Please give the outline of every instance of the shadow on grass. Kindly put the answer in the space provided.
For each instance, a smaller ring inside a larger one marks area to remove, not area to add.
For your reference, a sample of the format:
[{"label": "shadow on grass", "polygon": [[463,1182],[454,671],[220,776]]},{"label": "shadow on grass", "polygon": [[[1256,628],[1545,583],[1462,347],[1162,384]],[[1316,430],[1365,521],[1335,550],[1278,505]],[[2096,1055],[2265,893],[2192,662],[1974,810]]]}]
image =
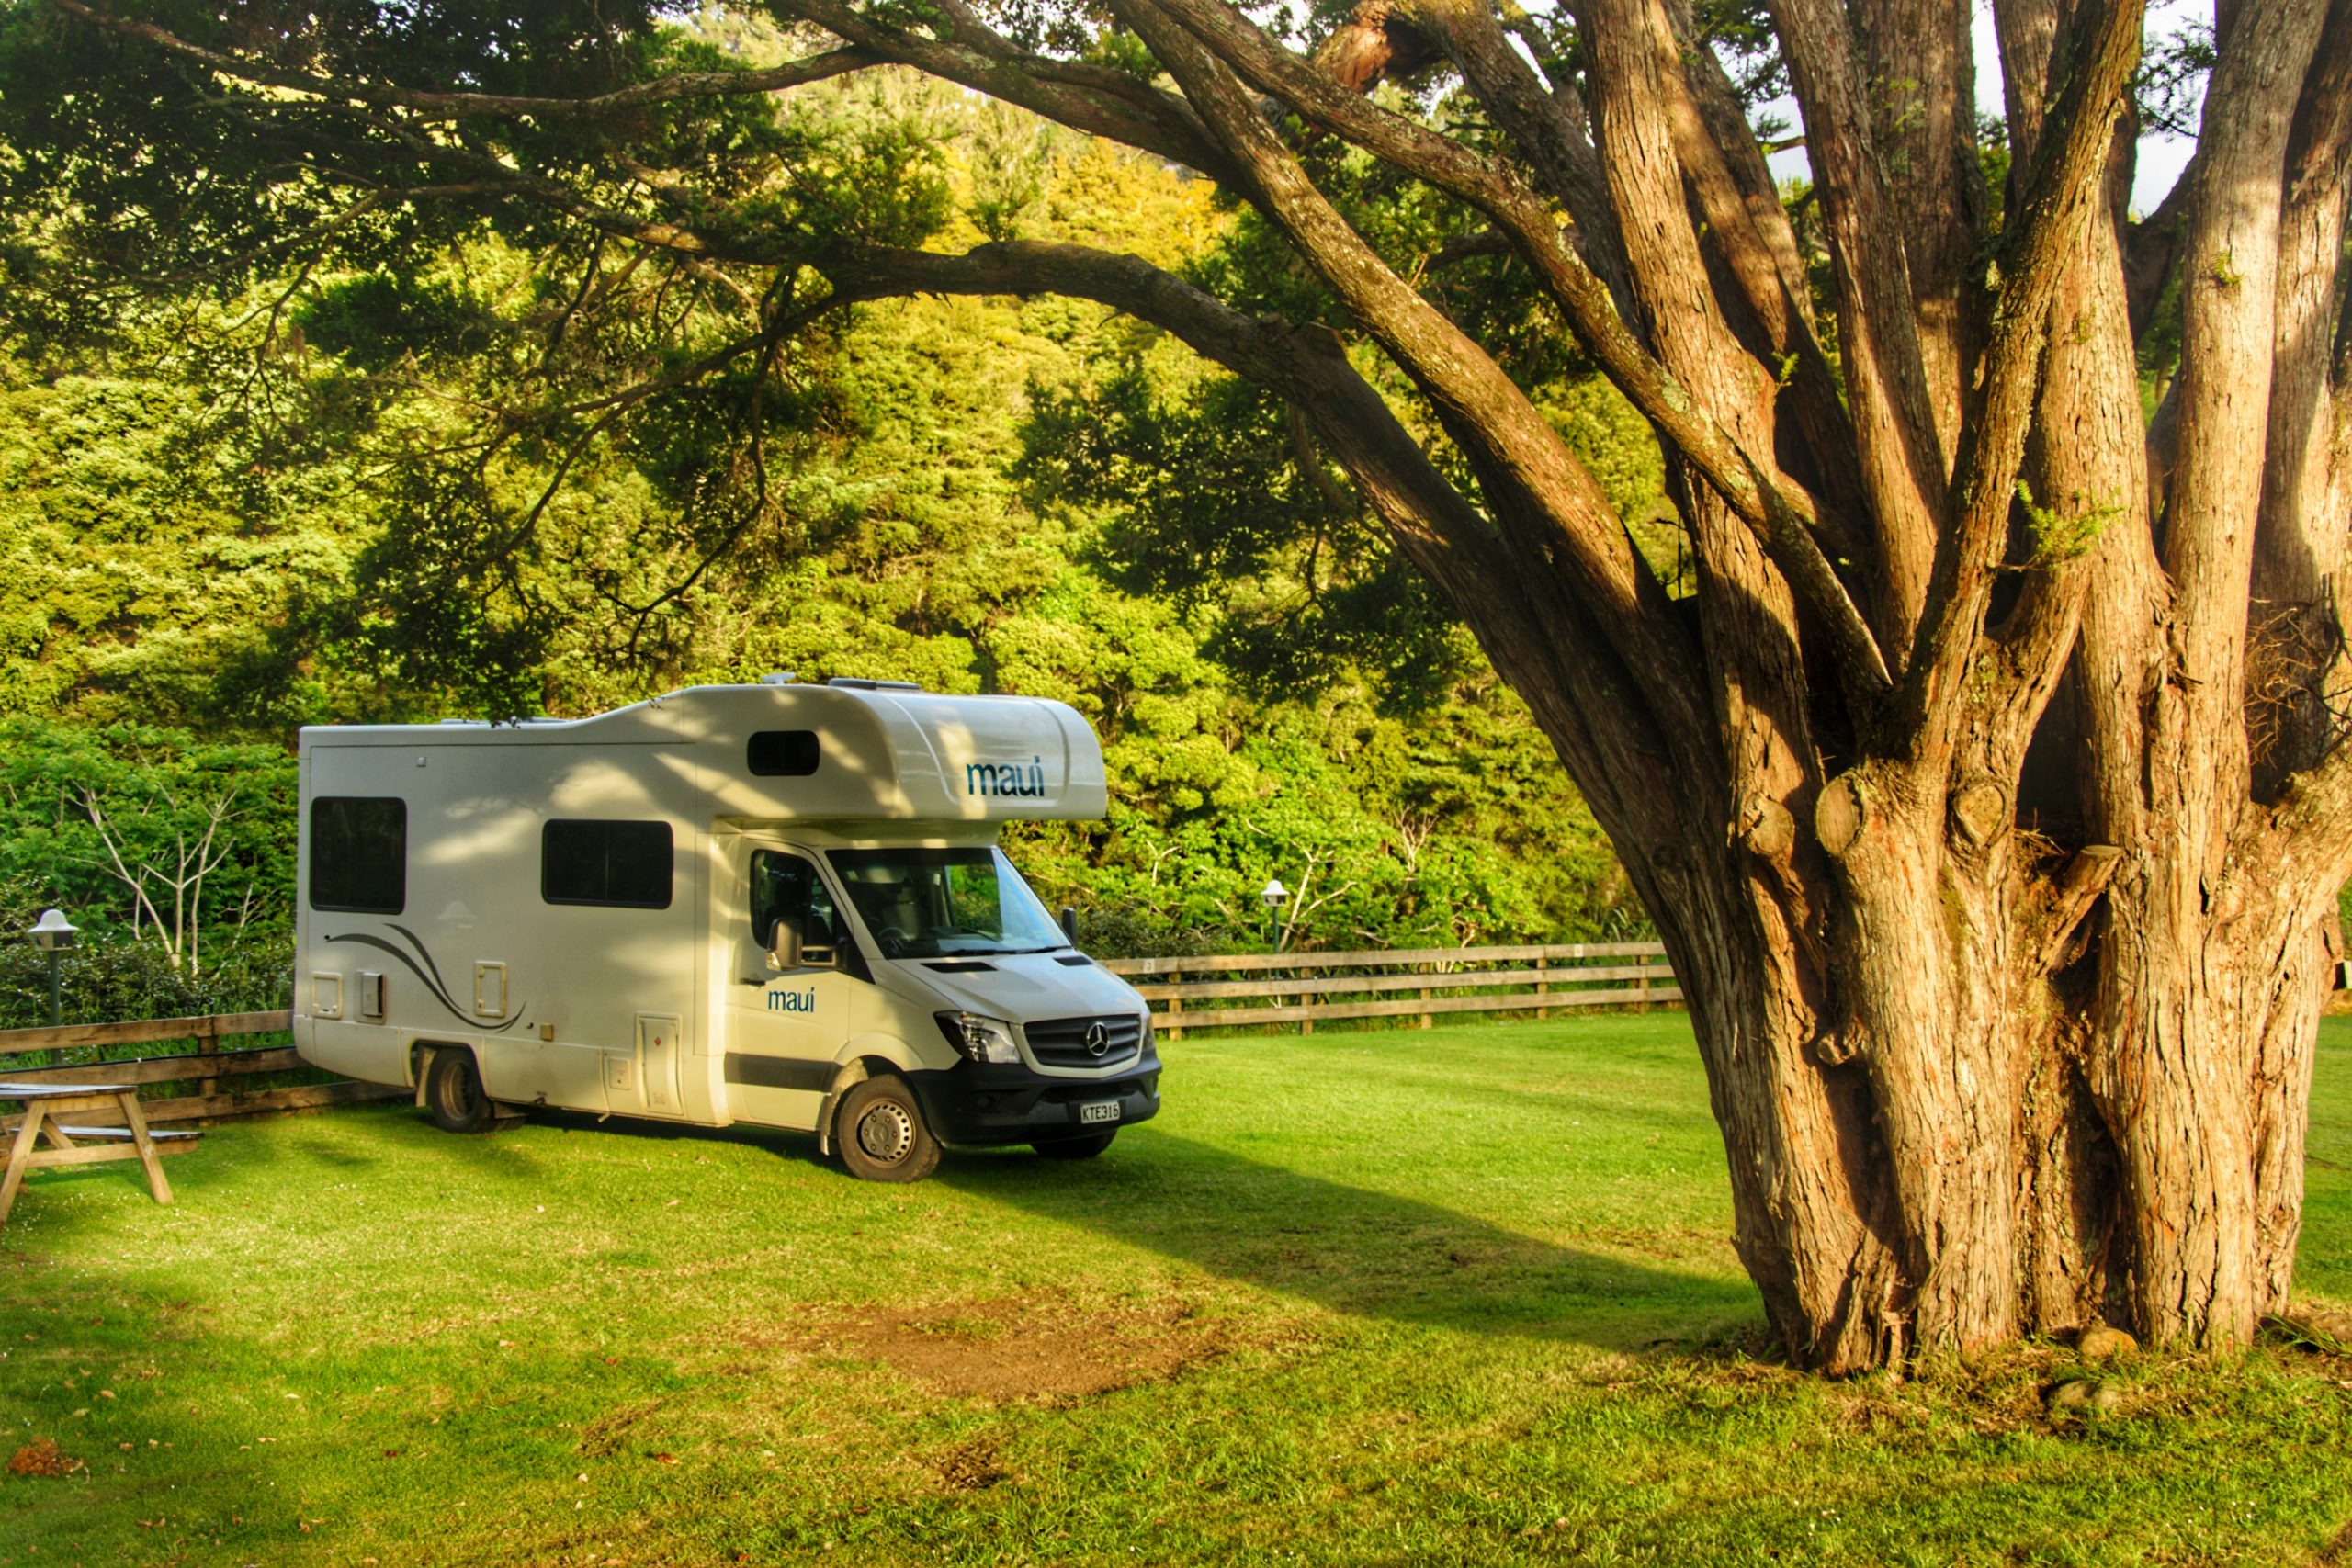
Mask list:
[{"label": "shadow on grass", "polygon": [[[1126,1139],[1105,1159],[1078,1164],[1045,1161],[1024,1150],[949,1154],[933,1179],[940,1185],[1226,1280],[1306,1301],[1348,1316],[1476,1334],[1581,1344],[1615,1352],[1685,1347],[1758,1317],[1761,1304],[1746,1279],[1660,1258],[1642,1261],[1647,1235],[1628,1232],[1623,1250],[1598,1251],[1536,1239],[1442,1205],[1313,1175],[1155,1128]],[[442,1134],[420,1115],[397,1107],[337,1113],[374,1118],[381,1139],[363,1154],[334,1138],[290,1135],[240,1141],[239,1161],[354,1169],[415,1151],[526,1178],[560,1156],[497,1134]],[[820,1155],[813,1135],[750,1127],[714,1128],[544,1111],[532,1113],[532,1125],[600,1139],[742,1145],[801,1166],[826,1166],[845,1184],[854,1179]],[[192,1197],[211,1184],[208,1149],[175,1158],[166,1169]],[[56,1173],[68,1180],[138,1179],[133,1164]],[[52,1243],[78,1228],[71,1207],[47,1224],[24,1228]]]},{"label": "shadow on grass", "polygon": [[[933,1181],[1233,1280],[1306,1300],[1347,1315],[1477,1333],[1573,1342],[1620,1352],[1686,1345],[1760,1316],[1761,1303],[1746,1279],[1555,1245],[1428,1202],[1313,1176],[1154,1128],[1103,1160],[1075,1165],[1042,1160],[1025,1149],[948,1153]],[[814,1135],[746,1126],[718,1128],[537,1110],[534,1125],[628,1140],[727,1144],[762,1149],[786,1162],[825,1167],[845,1182],[854,1179],[820,1152]]]},{"label": "shadow on grass", "polygon": [[[1042,1160],[1025,1149],[947,1154],[933,1181],[1244,1284],[1312,1302],[1351,1316],[1476,1333],[1571,1342],[1623,1352],[1689,1344],[1760,1317],[1761,1303],[1746,1279],[1544,1242],[1430,1202],[1314,1176],[1154,1128],[1123,1143],[1114,1156],[1078,1165]],[[724,1129],[539,1111],[530,1118],[537,1125],[635,1140],[731,1144],[763,1149],[784,1160],[827,1168],[845,1182],[854,1179],[820,1154],[814,1135],[741,1126]]]},{"label": "shadow on grass", "polygon": [[1747,1280],[1547,1243],[1435,1204],[1306,1174],[1181,1136],[1156,1131],[1100,1163],[1060,1167],[1020,1155],[951,1156],[934,1180],[1238,1281],[1355,1316],[1466,1332],[1575,1342],[1610,1350],[1635,1350],[1701,1339],[1760,1314],[1760,1303]]}]

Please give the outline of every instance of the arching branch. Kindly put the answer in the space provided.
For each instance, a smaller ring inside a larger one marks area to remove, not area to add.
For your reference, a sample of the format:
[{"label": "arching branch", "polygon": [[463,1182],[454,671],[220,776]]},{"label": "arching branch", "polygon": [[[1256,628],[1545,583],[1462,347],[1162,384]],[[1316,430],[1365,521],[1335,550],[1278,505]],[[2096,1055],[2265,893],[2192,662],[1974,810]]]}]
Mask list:
[{"label": "arching branch", "polygon": [[[1677,823],[1665,770],[1670,749],[1618,649],[1573,600],[1556,592],[1549,570],[1531,572],[1516,560],[1499,531],[1448,482],[1325,332],[1250,318],[1143,259],[1062,243],[1011,242],[982,245],[959,255],[868,247],[824,263],[834,306],[920,293],[1027,296],[1055,294],[1094,300],[1167,331],[1200,355],[1306,411],[1322,447],[1345,468],[1402,549],[1455,605],[1500,671],[1524,686],[1544,722],[1571,739],[1561,754],[1603,821],[1640,841],[1666,841],[1689,825]],[[1647,776],[1658,786],[1645,795],[1627,793],[1622,781]]]},{"label": "arching branch", "polygon": [[[1487,212],[1531,264],[1612,382],[1689,457],[1759,540],[1824,625],[1846,677],[1862,691],[1884,691],[1892,685],[1887,662],[1866,622],[1812,533],[1821,521],[1815,500],[1719,425],[1702,402],[1648,350],[1618,311],[1610,289],[1561,240],[1548,207],[1516,177],[1454,141],[1362,99],[1215,0],[1162,0],[1159,6],[1257,90],[1274,95],[1307,118]],[[1457,333],[1408,289],[1389,305]],[[1334,230],[1332,243],[1362,248],[1362,241]],[[1342,271],[1333,287],[1346,299],[1351,273]]]},{"label": "arching branch", "polygon": [[878,56],[850,47],[767,68],[671,73],[602,94],[577,98],[428,90],[286,69],[262,61],[200,47],[153,23],[127,17],[85,0],[51,0],[59,8],[117,35],[138,39],[237,81],[322,97],[415,111],[424,118],[526,117],[542,119],[600,118],[680,100],[770,94],[818,82],[880,63]]},{"label": "arching branch", "polygon": [[2083,0],[2070,20],[2065,57],[2070,62],[2027,182],[2024,206],[2011,219],[1996,262],[2001,282],[1982,376],[1984,389],[1979,414],[1966,425],[1952,493],[1956,525],[1938,546],[1931,588],[1904,695],[1904,726],[1911,756],[1938,767],[1950,744],[1968,670],[1984,624],[1992,582],[2006,547],[2011,509],[2035,401],[2052,302],[2087,223],[2103,204],[2106,163],[2141,46],[2143,0]]}]

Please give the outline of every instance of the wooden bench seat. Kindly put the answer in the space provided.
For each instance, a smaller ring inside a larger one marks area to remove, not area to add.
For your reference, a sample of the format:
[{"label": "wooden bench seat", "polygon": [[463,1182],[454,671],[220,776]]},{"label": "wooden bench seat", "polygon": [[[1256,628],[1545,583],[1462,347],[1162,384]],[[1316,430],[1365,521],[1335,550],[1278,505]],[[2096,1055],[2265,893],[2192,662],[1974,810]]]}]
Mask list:
[{"label": "wooden bench seat", "polygon": [[[87,1139],[119,1141],[131,1141],[135,1134],[128,1126],[61,1126],[58,1130],[70,1138],[76,1140]],[[166,1130],[150,1128],[149,1137],[159,1145],[172,1145],[184,1149],[202,1135],[198,1130]]]}]

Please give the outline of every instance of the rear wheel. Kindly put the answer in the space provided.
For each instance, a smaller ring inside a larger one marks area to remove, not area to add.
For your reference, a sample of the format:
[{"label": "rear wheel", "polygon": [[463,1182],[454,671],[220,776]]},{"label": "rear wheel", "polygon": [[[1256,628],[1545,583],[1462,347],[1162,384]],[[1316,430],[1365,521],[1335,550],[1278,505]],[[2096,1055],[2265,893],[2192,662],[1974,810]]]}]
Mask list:
[{"label": "rear wheel", "polygon": [[435,1051],[425,1081],[425,1103],[434,1122],[438,1128],[450,1133],[479,1133],[489,1129],[494,1119],[494,1106],[483,1090],[471,1054],[458,1050]]},{"label": "rear wheel", "polygon": [[910,1182],[925,1179],[937,1168],[942,1148],[928,1128],[920,1105],[909,1085],[899,1077],[885,1076],[867,1078],[854,1086],[843,1099],[838,1119],[838,1145],[850,1173],[864,1179],[890,1182]]},{"label": "rear wheel", "polygon": [[1112,1144],[1115,1136],[1115,1130],[1083,1136],[1035,1143],[1032,1146],[1040,1156],[1051,1158],[1072,1160],[1091,1158],[1104,1152]]}]

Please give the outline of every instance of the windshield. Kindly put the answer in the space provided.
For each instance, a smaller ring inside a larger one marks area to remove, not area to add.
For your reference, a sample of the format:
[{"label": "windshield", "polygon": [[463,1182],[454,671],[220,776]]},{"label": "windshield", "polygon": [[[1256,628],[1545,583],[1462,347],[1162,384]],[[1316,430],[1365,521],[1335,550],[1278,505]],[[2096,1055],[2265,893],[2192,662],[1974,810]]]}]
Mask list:
[{"label": "windshield", "polygon": [[828,854],[852,901],[887,957],[919,958],[1052,951],[1069,945],[1062,932],[1001,851],[990,848],[832,851]]}]

